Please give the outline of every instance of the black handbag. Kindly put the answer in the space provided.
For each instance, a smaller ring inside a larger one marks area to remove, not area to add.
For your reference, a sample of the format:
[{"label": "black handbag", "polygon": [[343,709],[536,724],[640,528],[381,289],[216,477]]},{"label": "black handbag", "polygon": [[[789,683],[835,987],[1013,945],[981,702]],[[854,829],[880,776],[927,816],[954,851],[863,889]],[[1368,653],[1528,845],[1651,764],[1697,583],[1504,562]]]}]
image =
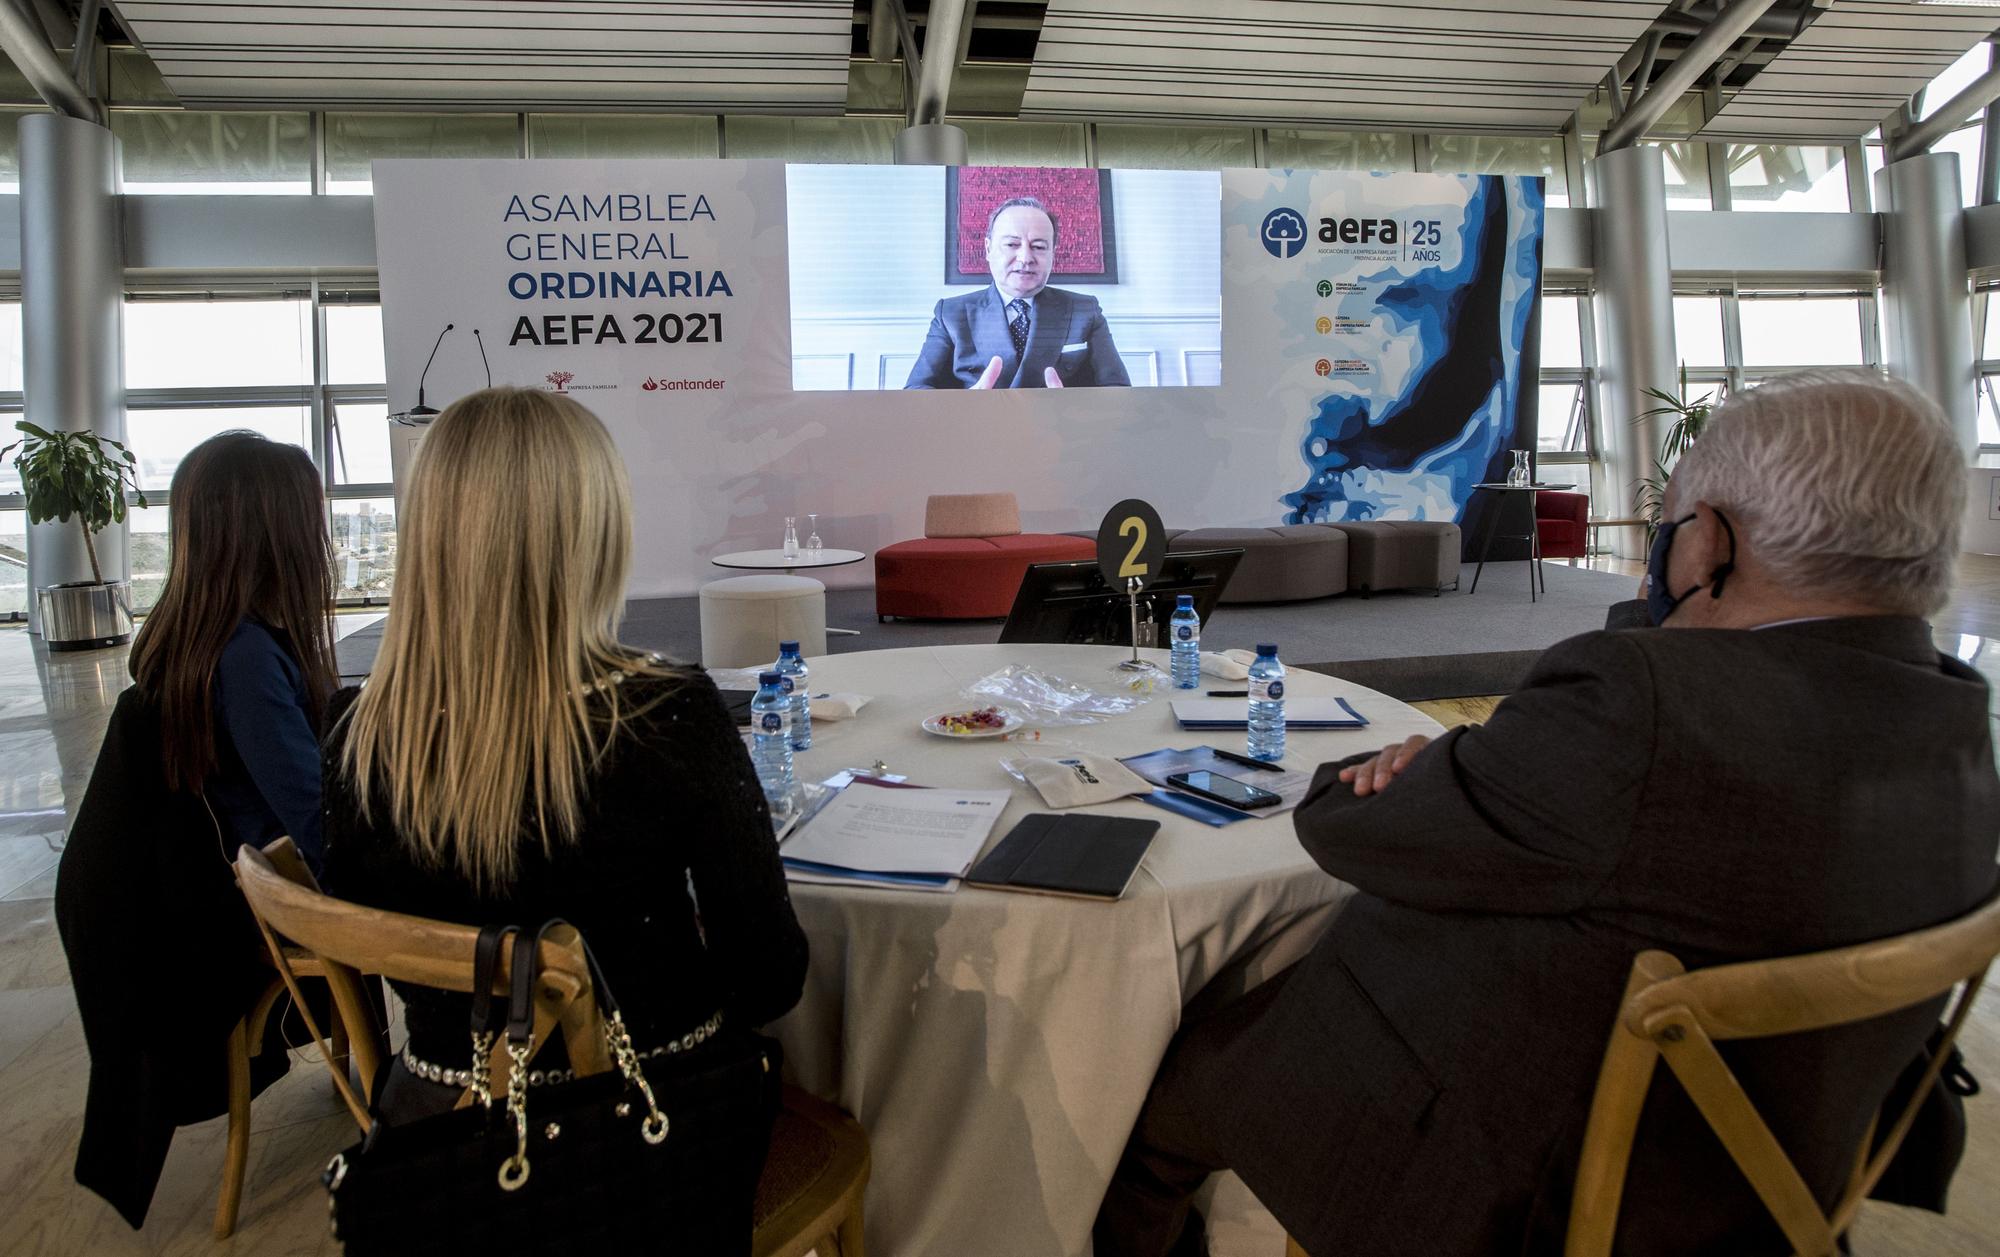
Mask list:
[{"label": "black handbag", "polygon": [[[774,1040],[748,1033],[707,1045],[692,1061],[658,1055],[641,1062],[594,956],[583,945],[615,1070],[532,1090],[527,1081],[539,936],[560,921],[549,921],[534,935],[508,926],[482,930],[477,955],[472,1026],[472,1105],[397,1126],[376,1119],[363,1140],[335,1156],[321,1177],[330,1194],[333,1231],[352,1257],[473,1250],[547,1254],[630,1251],[708,1255],[749,1253],[755,1192],[779,1104],[781,1049]],[[498,1012],[490,995],[500,948],[511,935],[514,956],[505,1022],[509,1086],[498,1104],[489,1091],[485,1063],[495,1041]]]}]

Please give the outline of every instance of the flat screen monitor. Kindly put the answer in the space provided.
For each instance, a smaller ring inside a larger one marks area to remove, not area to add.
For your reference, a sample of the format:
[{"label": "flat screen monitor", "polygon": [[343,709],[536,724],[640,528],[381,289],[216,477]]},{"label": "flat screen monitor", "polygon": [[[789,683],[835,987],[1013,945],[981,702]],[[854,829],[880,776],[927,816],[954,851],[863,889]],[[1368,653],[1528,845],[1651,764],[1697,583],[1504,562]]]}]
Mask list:
[{"label": "flat screen monitor", "polygon": [[[999,638],[1000,643],[1131,644],[1130,611],[1126,594],[1110,587],[1095,559],[1029,565]],[[1244,552],[1239,548],[1168,554],[1159,578],[1138,597],[1140,619],[1153,625],[1152,640],[1141,644],[1165,648],[1169,621],[1178,594],[1192,595],[1198,616],[1205,625]]]}]

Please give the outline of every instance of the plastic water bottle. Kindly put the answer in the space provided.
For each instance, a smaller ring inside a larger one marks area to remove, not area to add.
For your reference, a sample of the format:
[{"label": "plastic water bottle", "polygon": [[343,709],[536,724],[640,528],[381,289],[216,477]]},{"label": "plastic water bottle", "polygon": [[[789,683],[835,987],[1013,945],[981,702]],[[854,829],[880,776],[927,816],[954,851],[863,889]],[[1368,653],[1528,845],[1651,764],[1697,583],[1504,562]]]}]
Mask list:
[{"label": "plastic water bottle", "polygon": [[783,688],[783,677],[777,671],[766,671],[759,674],[759,688],[751,704],[753,740],[752,757],[758,777],[774,818],[782,820],[790,814],[795,784],[790,736],[791,702]]},{"label": "plastic water bottle", "polygon": [[1284,710],[1285,670],[1278,659],[1276,644],[1258,644],[1256,660],[1249,669],[1248,755],[1261,761],[1278,761],[1285,753],[1286,733]]},{"label": "plastic water bottle", "polygon": [[1196,690],[1200,683],[1200,620],[1194,608],[1192,595],[1177,595],[1176,608],[1170,619],[1171,671],[1173,686],[1178,689]]},{"label": "plastic water bottle", "polygon": [[812,742],[809,687],[809,670],[800,653],[800,644],[796,641],[780,642],[780,656],[774,668],[781,678],[781,687],[790,699],[790,748],[796,752],[810,749]]}]

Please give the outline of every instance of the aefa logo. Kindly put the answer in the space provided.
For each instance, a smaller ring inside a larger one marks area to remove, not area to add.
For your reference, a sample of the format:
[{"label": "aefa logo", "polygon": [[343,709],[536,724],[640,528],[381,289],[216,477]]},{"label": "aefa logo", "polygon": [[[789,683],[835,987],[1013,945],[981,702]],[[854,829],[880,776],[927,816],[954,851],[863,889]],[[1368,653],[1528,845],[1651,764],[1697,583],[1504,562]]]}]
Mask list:
[{"label": "aefa logo", "polygon": [[1281,207],[1270,212],[1262,222],[1260,237],[1264,246],[1274,257],[1287,260],[1302,251],[1309,233],[1306,219],[1297,210]]},{"label": "aefa logo", "polygon": [[565,371],[549,372],[545,377],[546,381],[552,386],[554,391],[559,394],[566,394],[567,386],[575,377],[573,372]]}]

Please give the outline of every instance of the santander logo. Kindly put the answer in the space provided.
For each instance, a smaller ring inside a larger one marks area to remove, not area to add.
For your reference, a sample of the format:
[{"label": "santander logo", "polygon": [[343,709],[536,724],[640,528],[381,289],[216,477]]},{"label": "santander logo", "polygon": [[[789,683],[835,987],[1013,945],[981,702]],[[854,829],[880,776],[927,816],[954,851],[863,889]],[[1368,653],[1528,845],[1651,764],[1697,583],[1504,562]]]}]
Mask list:
[{"label": "santander logo", "polygon": [[657,391],[660,387],[658,381],[652,377],[648,377],[644,381],[641,386],[644,391]]}]

